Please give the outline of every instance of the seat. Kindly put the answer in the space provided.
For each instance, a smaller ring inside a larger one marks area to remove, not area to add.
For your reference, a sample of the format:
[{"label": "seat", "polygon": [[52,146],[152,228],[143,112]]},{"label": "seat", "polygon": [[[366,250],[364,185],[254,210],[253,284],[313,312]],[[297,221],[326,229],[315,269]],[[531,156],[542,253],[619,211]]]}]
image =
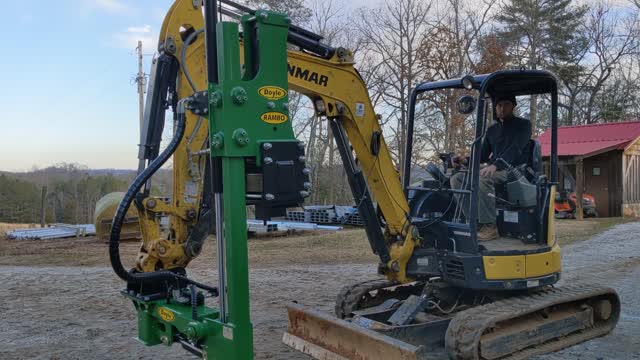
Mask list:
[{"label": "seat", "polygon": [[[527,153],[527,163],[517,167],[508,175],[509,181],[505,184],[496,185],[496,208],[498,213],[496,221],[501,238],[505,240],[502,245],[509,247],[519,245],[523,247],[538,247],[537,243],[540,237],[538,211],[545,211],[537,206],[539,202],[538,196],[540,187],[544,182],[539,182],[543,177],[542,155],[540,143],[534,139],[530,139],[526,149]],[[501,247],[496,245],[493,250],[497,250]],[[516,239],[522,242],[511,243]],[[522,179],[523,175],[526,180]]]},{"label": "seat", "polygon": [[[527,179],[532,184],[536,184],[539,177],[543,174],[542,163],[542,155],[541,144],[535,139],[530,139],[526,150],[528,155],[526,166],[520,166],[516,167]],[[495,184],[497,200],[509,200],[507,195],[506,184]]]}]

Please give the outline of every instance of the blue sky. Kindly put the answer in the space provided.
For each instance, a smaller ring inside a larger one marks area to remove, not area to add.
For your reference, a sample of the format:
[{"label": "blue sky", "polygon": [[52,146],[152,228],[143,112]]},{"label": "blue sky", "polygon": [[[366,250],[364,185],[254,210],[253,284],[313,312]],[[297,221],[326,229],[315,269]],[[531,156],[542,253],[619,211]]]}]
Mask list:
[{"label": "blue sky", "polygon": [[[137,71],[137,59],[135,49],[138,39],[143,41],[146,54],[153,54],[156,48],[159,28],[173,0],[34,0],[30,1],[4,1],[3,6],[4,19],[0,24],[0,80],[0,171],[27,171],[35,167],[41,168],[62,162],[77,163],[94,168],[126,168],[133,169],[137,167],[137,145],[139,141],[137,88],[132,81]],[[368,0],[334,0],[336,4],[345,8],[352,8],[376,1]],[[149,71],[151,55],[145,58],[145,72]]]},{"label": "blue sky", "polygon": [[[138,123],[137,94],[135,85],[131,81],[138,69],[134,50],[138,39],[144,40],[146,53],[152,53],[157,41],[157,32],[172,0],[61,0],[55,1],[36,0],[7,2],[3,4],[4,19],[0,24],[0,41],[2,48],[0,59],[0,110],[0,171],[25,171],[35,166],[42,167],[63,161],[84,164],[92,168],[135,168],[137,163]],[[151,57],[145,57],[145,72],[149,67]]]}]

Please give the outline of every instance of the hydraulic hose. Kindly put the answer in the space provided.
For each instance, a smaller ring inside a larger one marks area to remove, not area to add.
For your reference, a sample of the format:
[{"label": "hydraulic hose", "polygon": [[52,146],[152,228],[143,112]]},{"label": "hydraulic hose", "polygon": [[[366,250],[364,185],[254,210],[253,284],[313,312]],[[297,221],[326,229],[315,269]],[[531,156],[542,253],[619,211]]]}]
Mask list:
[{"label": "hydraulic hose", "polygon": [[185,104],[189,99],[183,99],[178,102],[177,111],[178,114],[173,138],[165,150],[155,159],[141,172],[137,176],[129,187],[118,207],[114,217],[110,235],[109,248],[110,263],[115,273],[122,279],[130,283],[139,284],[155,282],[172,281],[181,281],[195,285],[200,288],[217,293],[217,288],[204,285],[189,279],[184,276],[168,270],[163,270],[144,273],[134,272],[134,269],[127,271],[122,264],[119,251],[119,243],[122,226],[127,212],[130,207],[132,202],[142,187],[163,165],[173,154],[177,148],[185,132],[186,125]]},{"label": "hydraulic hose", "polygon": [[180,65],[185,76],[193,91],[196,92],[198,91],[192,78],[187,68],[186,63],[186,54],[187,48],[191,45],[198,35],[204,32],[204,29],[199,29],[190,34],[185,40],[183,44],[184,44],[181,51],[181,61]]}]

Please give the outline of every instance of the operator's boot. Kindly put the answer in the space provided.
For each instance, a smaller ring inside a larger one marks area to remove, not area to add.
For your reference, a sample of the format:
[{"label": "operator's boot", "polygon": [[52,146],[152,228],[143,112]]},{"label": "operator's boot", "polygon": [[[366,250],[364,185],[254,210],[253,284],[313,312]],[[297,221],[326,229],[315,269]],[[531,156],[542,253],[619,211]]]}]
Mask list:
[{"label": "operator's boot", "polygon": [[496,224],[480,224],[478,229],[477,236],[478,241],[487,241],[496,239],[499,236]]}]

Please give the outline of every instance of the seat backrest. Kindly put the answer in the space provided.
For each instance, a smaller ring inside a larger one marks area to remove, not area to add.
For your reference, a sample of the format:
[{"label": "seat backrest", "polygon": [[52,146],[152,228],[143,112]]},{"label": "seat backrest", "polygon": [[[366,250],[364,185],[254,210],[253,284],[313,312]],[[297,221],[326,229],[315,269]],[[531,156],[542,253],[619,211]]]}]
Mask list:
[{"label": "seat backrest", "polygon": [[542,155],[541,144],[535,139],[530,139],[528,149],[528,159],[527,163],[528,167],[534,171],[536,175],[542,174]]}]

